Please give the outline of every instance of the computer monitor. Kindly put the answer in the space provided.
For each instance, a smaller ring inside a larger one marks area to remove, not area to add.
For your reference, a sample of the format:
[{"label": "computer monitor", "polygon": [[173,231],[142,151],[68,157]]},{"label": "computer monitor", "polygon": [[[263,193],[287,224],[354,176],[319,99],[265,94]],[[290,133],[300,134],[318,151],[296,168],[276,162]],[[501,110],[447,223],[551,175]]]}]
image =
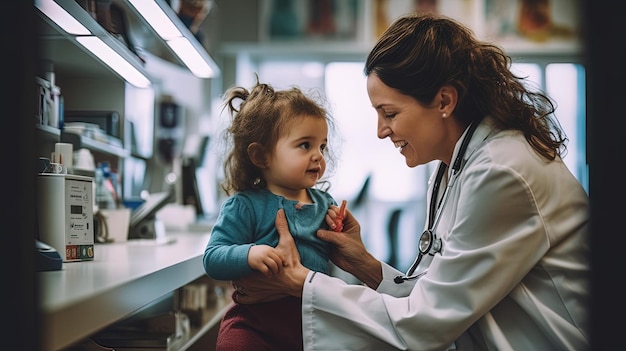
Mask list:
[{"label": "computer monitor", "polygon": [[174,193],[170,192],[151,193],[144,202],[132,212],[129,225],[129,239],[155,239],[159,236],[158,230],[155,226],[156,216],[156,212],[172,201]]},{"label": "computer monitor", "polygon": [[209,143],[209,136],[203,136],[195,135],[187,138],[183,147],[182,158],[182,168],[181,172],[182,190],[182,201],[184,205],[190,205],[194,206],[197,217],[205,216],[206,212],[203,193],[208,190],[203,189],[203,183],[199,178],[200,169],[206,164],[205,160]]},{"label": "computer monitor", "polygon": [[142,191],[147,190],[146,179],[147,161],[141,158],[130,156],[124,159],[123,195],[123,199],[126,206],[126,202],[136,202],[141,200],[141,195]]}]

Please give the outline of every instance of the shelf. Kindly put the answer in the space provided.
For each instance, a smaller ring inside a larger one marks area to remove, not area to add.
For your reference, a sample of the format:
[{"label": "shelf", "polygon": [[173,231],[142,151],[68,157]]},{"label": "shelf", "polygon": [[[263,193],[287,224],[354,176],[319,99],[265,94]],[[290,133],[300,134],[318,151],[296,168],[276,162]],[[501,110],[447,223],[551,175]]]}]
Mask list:
[{"label": "shelf", "polygon": [[[155,81],[146,68],[143,56],[146,52],[180,67],[187,68],[165,41],[161,39],[147,22],[127,0],[112,0],[111,4],[122,10],[123,16],[121,20],[127,28],[124,34],[111,34],[94,18],[74,0],[53,0],[90,31],[93,35],[98,37],[126,61],[151,81]],[[41,32],[40,41],[41,57],[54,62],[56,73],[70,76],[91,77],[121,77],[76,41],[76,36],[68,34],[45,15],[41,11],[37,10],[40,19],[38,24]],[[219,68],[202,45],[180,20],[175,12],[164,1],[156,0],[167,16],[204,60],[208,62],[215,72],[220,72]]]},{"label": "shelf", "polygon": [[59,142],[60,140],[60,135],[61,133],[59,129],[57,128],[46,125],[40,124],[35,124],[35,128],[37,132],[38,130],[38,135],[40,136],[40,140],[44,142]]},{"label": "shelf", "polygon": [[[223,281],[212,281],[206,276],[202,276],[189,284],[206,284],[209,289],[213,288],[213,296],[206,296],[209,306],[198,310],[191,311],[175,308],[179,295],[171,294],[147,306],[131,316],[81,341],[81,345],[92,342],[98,344],[102,348],[121,350],[135,350],[142,347],[151,347],[171,351],[182,351],[192,348],[197,347],[196,343],[201,343],[217,329],[222,317],[233,304],[231,296],[233,289],[229,282]],[[190,314],[194,315],[193,319]]]},{"label": "shelf", "polygon": [[205,313],[211,314],[211,318],[203,324],[202,328],[192,328],[189,335],[173,342],[168,347],[168,351],[179,351],[186,350],[191,347],[206,334],[212,329],[220,324],[223,315],[233,304],[230,293],[228,293],[218,298],[214,307],[205,311]]},{"label": "shelf", "polygon": [[128,316],[142,307],[205,274],[202,265],[202,256],[210,233],[180,233],[167,233],[177,240],[171,244],[160,244],[147,240],[133,240],[126,242],[95,245],[95,256],[93,261],[63,263],[62,271],[37,272],[37,278],[42,292],[40,298],[42,333],[44,350],[57,350],[70,345]]},{"label": "shelf", "polygon": [[[53,61],[55,72],[60,75],[100,78],[113,76],[122,78],[85,48],[77,42],[76,37],[67,33],[37,9],[39,20],[41,58]],[[74,0],[55,0],[58,4],[82,24],[94,35],[101,39],[127,62],[150,80],[152,80],[150,74],[146,71],[140,58],[136,55],[118,39],[105,30],[97,21]]]},{"label": "shelf", "polygon": [[92,151],[124,158],[130,156],[130,151],[125,149],[124,149],[122,145],[116,145],[102,141],[97,140],[77,134],[65,132],[61,132],[60,141],[66,143],[70,143],[73,145],[73,149],[77,150],[81,148],[86,148]]},{"label": "shelf", "polygon": [[253,58],[272,59],[286,60],[289,59],[301,59],[310,60],[315,59],[326,60],[330,57],[345,60],[365,60],[369,51],[372,47],[366,43],[352,42],[354,43],[336,42],[326,42],[313,41],[309,42],[259,42],[237,43],[226,43],[221,46],[220,50],[220,54],[228,56],[239,56],[248,55]]},{"label": "shelf", "polygon": [[[165,41],[155,34],[150,25],[138,12],[136,8],[130,4],[128,0],[113,0],[113,3],[122,8],[127,15],[129,36],[132,42],[140,53],[145,52],[151,54],[171,63],[187,69],[187,67]],[[220,70],[218,66],[208,53],[206,49],[180,20],[176,12],[163,0],[154,0],[175,26],[189,42],[200,56],[205,60],[216,74],[219,74]]]},{"label": "shelf", "polygon": [[[369,52],[374,44],[359,42],[350,43],[310,41],[306,42],[266,42],[226,43],[220,47],[220,54],[227,56],[247,56],[251,58],[264,60],[275,59],[283,60],[292,59],[312,60],[317,59],[324,61],[332,59],[365,61]],[[499,43],[508,54],[514,57],[577,57],[582,55],[582,45],[576,41],[554,40],[543,43],[536,43],[522,40],[502,39]]]},{"label": "shelf", "polygon": [[86,148],[90,150],[104,154],[125,158],[130,155],[130,151],[125,149],[120,144],[120,146],[97,140],[87,137],[72,133],[62,132],[57,128],[40,124],[36,124],[34,128],[38,131],[42,141],[72,143],[74,151],[82,148]]},{"label": "shelf", "polygon": [[[265,0],[257,2],[258,16],[248,28],[237,28],[233,25],[227,24],[228,37],[220,46],[219,54],[235,57],[241,57],[260,60],[315,60],[326,61],[337,60],[342,61],[351,60],[364,61],[376,42],[382,28],[389,26],[397,17],[416,10],[417,3],[409,1],[381,2],[367,1],[359,2],[354,15],[356,20],[345,20],[349,17],[349,12],[339,6],[333,9],[332,19],[344,28],[351,26],[355,29],[353,37],[339,36],[312,36],[303,29],[307,24],[310,9],[301,3],[293,3],[294,18],[293,29],[300,31],[283,37],[272,37],[270,28],[273,11],[284,10],[270,6],[273,2]],[[479,39],[501,45],[505,51],[516,59],[543,57],[571,59],[579,59],[582,54],[582,38],[578,32],[580,28],[575,4],[565,0],[550,1],[555,25],[559,25],[560,31],[547,37],[543,42],[533,41],[518,34],[509,26],[505,27],[504,23],[517,15],[518,6],[512,1],[505,3],[483,0],[467,0],[465,1],[437,1],[438,11],[469,26]],[[501,33],[493,28],[506,28],[505,32]],[[256,36],[238,34],[255,32]],[[234,11],[236,5],[230,4],[229,10]],[[385,11],[378,12],[382,6]]]}]

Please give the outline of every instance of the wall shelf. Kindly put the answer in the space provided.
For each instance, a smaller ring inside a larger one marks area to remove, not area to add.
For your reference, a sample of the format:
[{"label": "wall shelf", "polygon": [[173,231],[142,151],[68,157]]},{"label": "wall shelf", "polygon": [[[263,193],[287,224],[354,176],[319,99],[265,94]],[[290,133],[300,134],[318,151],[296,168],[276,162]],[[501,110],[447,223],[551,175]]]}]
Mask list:
[{"label": "wall shelf", "polygon": [[[123,34],[110,33],[75,0],[53,0],[88,29],[91,33],[99,38],[131,65],[150,80],[155,80],[146,69],[142,54],[149,53],[180,67],[187,68],[164,40],[160,38],[154,30],[127,0],[112,0],[111,4],[122,10],[123,17],[120,21],[124,23],[126,30]],[[75,36],[68,34],[41,12],[37,10],[39,17],[41,57],[55,63],[55,71],[61,74],[90,77],[119,76],[90,52],[77,42]],[[180,20],[174,10],[164,1],[156,0],[157,4],[161,7],[171,21],[189,41],[196,50],[209,64],[215,72],[220,72],[219,68],[202,45]]]},{"label": "wall shelf", "polygon": [[[311,36],[304,31],[288,38],[272,37],[270,27],[274,0],[263,0],[258,2],[258,17],[256,21],[256,38],[250,38],[245,35],[253,29],[234,25],[226,31],[237,33],[238,37],[233,36],[221,44],[219,54],[231,57],[245,57],[254,60],[290,59],[299,60],[318,59],[322,61],[337,60],[353,60],[364,61],[377,40],[376,31],[387,27],[396,17],[415,10],[416,2],[378,2],[371,0],[359,1],[356,11],[356,19],[352,23],[355,32],[352,38]],[[503,27],[505,22],[509,19],[513,24],[517,8],[513,2],[504,3],[482,0],[455,1],[451,0],[437,1],[438,11],[443,14],[454,18],[469,26],[481,39],[498,43],[509,55],[520,59],[550,56],[556,58],[577,58],[582,55],[581,37],[575,34],[580,30],[575,6],[569,1],[563,0],[550,1],[555,24],[563,26],[573,33],[568,36],[551,36],[542,42],[533,41],[518,34],[509,25],[504,33],[496,32],[493,27]],[[297,15],[300,28],[306,26],[307,5],[295,2],[293,10]],[[335,22],[347,25],[344,20],[345,13],[337,7],[333,14]],[[378,6],[382,6],[385,10],[378,16]]]},{"label": "wall shelf", "polygon": [[39,131],[40,135],[41,135],[43,140],[58,142],[61,134],[60,130],[57,128],[52,127],[47,125],[37,124],[36,125],[36,130]]},{"label": "wall shelf", "polygon": [[71,143],[75,151],[81,148],[86,148],[92,151],[106,155],[124,158],[130,156],[130,151],[121,146],[93,139],[89,137],[67,132],[63,132],[56,128],[44,125],[38,124],[36,126],[40,142],[54,143],[58,142]]},{"label": "wall shelf", "polygon": [[122,145],[117,145],[98,140],[88,137],[77,134],[65,132],[61,132],[60,142],[69,143],[73,144],[73,149],[77,150],[81,148],[86,148],[92,151],[100,152],[101,153],[119,157],[128,157],[130,154],[129,150],[124,149]]},{"label": "wall shelf", "polygon": [[[38,24],[40,32],[40,57],[53,62],[55,73],[61,75],[98,78],[115,76],[121,78],[111,69],[76,41],[76,37],[67,33],[45,15],[37,9],[40,20]],[[85,10],[74,0],[55,0],[58,4],[88,29],[94,35],[101,39],[127,62],[150,80],[150,74],[144,69],[142,60],[136,55],[118,39],[108,32]]]}]

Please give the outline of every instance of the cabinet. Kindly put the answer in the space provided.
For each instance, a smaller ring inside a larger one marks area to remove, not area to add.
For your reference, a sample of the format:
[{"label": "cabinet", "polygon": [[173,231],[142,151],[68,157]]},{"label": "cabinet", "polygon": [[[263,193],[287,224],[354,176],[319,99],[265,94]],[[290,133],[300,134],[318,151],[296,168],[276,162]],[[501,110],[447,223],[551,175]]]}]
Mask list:
[{"label": "cabinet", "polygon": [[[152,157],[153,149],[155,100],[157,99],[159,84],[163,80],[161,66],[166,65],[195,78],[183,62],[173,51],[166,41],[159,36],[128,0],[91,1],[85,0],[36,0],[36,4],[39,52],[43,67],[45,62],[55,77],[55,85],[60,88],[65,110],[92,111],[113,111],[120,115],[120,128],[119,133],[122,145],[100,142],[84,136],[78,138],[59,131],[57,125],[37,127],[40,137],[38,153],[42,156],[49,155],[54,142],[63,141],[72,142],[76,148],[84,147],[96,152],[96,161],[107,161],[121,171],[123,167],[122,159],[131,156],[147,159]],[[47,16],[39,9],[56,4],[88,30],[91,37],[100,39],[107,47],[111,56],[118,56],[124,66],[129,67],[148,79],[151,86],[144,87],[124,79],[80,43],[86,36],[69,34]],[[170,20],[202,58],[219,74],[219,69],[202,45],[178,18],[175,12],[162,0],[154,0]],[[91,13],[90,4],[107,5],[111,10],[104,15]],[[48,74],[43,69],[38,75],[41,79]],[[111,17],[108,21],[100,17]]]},{"label": "cabinet", "polygon": [[[78,43],[76,37],[68,34],[36,7],[36,23],[38,31],[39,64],[40,68],[36,80],[52,83],[59,88],[64,106],[58,112],[60,116],[66,111],[74,110],[91,111],[114,111],[120,115],[120,121],[117,140],[110,141],[64,131],[61,123],[38,124],[36,128],[38,138],[37,155],[45,157],[49,156],[53,150],[55,142],[68,142],[74,145],[74,149],[87,148],[93,153],[95,162],[107,162],[115,169],[123,171],[123,159],[131,154],[130,144],[125,136],[125,93],[128,88],[128,83],[100,60]],[[58,4],[87,28],[95,37],[99,38],[111,48],[126,63],[148,78],[153,79],[144,68],[140,57],[113,35],[106,30],[75,0],[59,0],[55,2],[40,0],[39,4]],[[39,111],[42,104],[39,99]]]},{"label": "cabinet", "polygon": [[[274,59],[279,60],[364,60],[380,34],[394,19],[403,14],[427,9],[428,4],[435,3],[435,11],[460,21],[469,26],[479,38],[497,43],[516,59],[520,57],[562,57],[577,56],[581,54],[582,27],[579,1],[551,0],[547,9],[552,25],[551,31],[546,38],[537,39],[527,35],[521,35],[516,28],[519,19],[520,4],[533,2],[510,0],[495,1],[489,0],[441,0],[434,2],[367,0],[356,2],[339,2],[331,8],[318,1],[316,12],[305,2],[284,2],[273,0],[261,0],[252,5],[243,0],[216,0],[226,15],[237,14],[233,17],[227,17],[223,22],[223,44],[220,48],[220,54],[227,56],[238,56],[242,62]],[[256,16],[240,14],[235,10],[244,6],[256,6]],[[253,17],[240,20],[244,15]],[[328,27],[320,26],[323,21]]]},{"label": "cabinet", "polygon": [[[137,313],[154,302],[179,292],[185,286],[204,276],[201,259],[204,247],[208,240],[208,233],[170,233],[177,240],[171,245],[157,245],[151,242],[135,241],[96,245],[94,261],[63,263],[63,270],[37,273],[40,296],[42,339],[41,345],[46,350],[57,350],[71,347],[108,327]],[[38,38],[39,57],[47,62],[54,73],[54,85],[59,86],[65,110],[115,111],[121,116],[120,145],[88,136],[69,133],[56,125],[36,123],[36,152],[38,156],[49,157],[56,142],[71,142],[75,149],[86,148],[92,152],[95,162],[107,161],[123,175],[124,160],[134,157],[149,159],[152,151],[139,152],[132,147],[132,136],[129,132],[129,119],[134,119],[138,127],[147,127],[152,133],[154,121],[154,93],[147,94],[148,99],[138,102],[139,91],[152,91],[151,87],[134,87],[78,43],[77,37],[68,34],[38,9],[34,7]],[[129,47],[127,39],[106,30],[83,6],[96,1],[68,0],[48,0],[60,6],[106,44],[111,51],[152,83],[158,82],[160,77],[146,68],[146,61],[156,58],[165,64],[186,70],[183,64],[164,41],[160,39],[127,0],[112,0],[108,3],[116,7],[134,42]],[[218,323],[223,309],[228,307],[230,296],[226,293],[219,296],[203,313],[209,316],[200,327],[192,325],[191,332],[176,341],[175,350],[184,350],[194,343]],[[189,31],[182,30],[183,34],[197,49],[200,45]],[[170,8],[165,14],[179,27],[184,27]],[[38,78],[46,78],[46,74],[38,72]],[[141,103],[147,108],[137,108]],[[156,0],[163,7],[164,1]],[[131,113],[142,115],[130,117]],[[37,0],[36,4],[47,1]],[[153,137],[148,133],[151,143]]]}]

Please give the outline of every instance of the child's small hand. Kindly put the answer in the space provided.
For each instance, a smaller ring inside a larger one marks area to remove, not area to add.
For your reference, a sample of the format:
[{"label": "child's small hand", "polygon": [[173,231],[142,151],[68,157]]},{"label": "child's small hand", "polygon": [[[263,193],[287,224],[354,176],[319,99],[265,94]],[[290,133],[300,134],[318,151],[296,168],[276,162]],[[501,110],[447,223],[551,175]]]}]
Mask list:
[{"label": "child's small hand", "polygon": [[278,273],[280,267],[282,267],[282,260],[280,256],[273,247],[266,245],[253,245],[248,252],[248,264],[251,269],[258,271],[269,277]]},{"label": "child's small hand", "polygon": [[332,206],[329,208],[327,213],[326,220],[328,224],[331,229],[337,232],[341,232],[343,229],[343,220],[345,217],[345,210],[347,202],[346,200],[343,200],[341,206],[342,207]]}]

